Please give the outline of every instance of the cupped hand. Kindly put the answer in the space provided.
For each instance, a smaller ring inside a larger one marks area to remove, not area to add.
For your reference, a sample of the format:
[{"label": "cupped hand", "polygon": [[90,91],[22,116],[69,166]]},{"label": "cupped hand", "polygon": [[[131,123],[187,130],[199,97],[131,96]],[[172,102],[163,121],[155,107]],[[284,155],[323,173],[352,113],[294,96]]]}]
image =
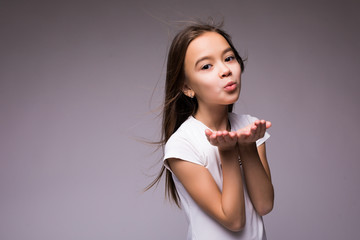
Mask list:
[{"label": "cupped hand", "polygon": [[244,128],[240,129],[236,131],[237,138],[239,145],[248,144],[255,142],[259,139],[263,137],[267,129],[271,127],[271,122],[263,120],[256,120],[256,121]]},{"label": "cupped hand", "polygon": [[230,150],[235,147],[238,140],[237,137],[237,133],[235,132],[221,131],[212,131],[208,129],[206,129],[205,132],[205,134],[208,140],[212,145],[217,146],[219,150],[224,150],[222,151]]}]

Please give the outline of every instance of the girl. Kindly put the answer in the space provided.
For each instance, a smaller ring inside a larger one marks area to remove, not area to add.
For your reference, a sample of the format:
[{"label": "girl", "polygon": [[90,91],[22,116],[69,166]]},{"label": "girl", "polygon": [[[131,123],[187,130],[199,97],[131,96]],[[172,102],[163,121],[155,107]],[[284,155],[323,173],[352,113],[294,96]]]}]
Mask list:
[{"label": "girl", "polygon": [[253,239],[266,239],[262,216],[270,212],[273,206],[274,193],[268,164],[266,156],[265,141],[269,136],[265,130],[271,126],[270,122],[257,119],[248,115],[237,115],[232,112],[233,105],[239,97],[241,85],[241,74],[244,69],[243,61],[234,47],[228,34],[216,26],[204,24],[195,24],[187,27],[176,35],[170,47],[168,56],[162,129],[162,144],[164,148],[164,164],[160,173],[151,186],[159,182],[162,175],[166,171],[166,185],[167,195],[171,197],[178,206],[183,205],[189,224],[188,239],[198,240]]}]

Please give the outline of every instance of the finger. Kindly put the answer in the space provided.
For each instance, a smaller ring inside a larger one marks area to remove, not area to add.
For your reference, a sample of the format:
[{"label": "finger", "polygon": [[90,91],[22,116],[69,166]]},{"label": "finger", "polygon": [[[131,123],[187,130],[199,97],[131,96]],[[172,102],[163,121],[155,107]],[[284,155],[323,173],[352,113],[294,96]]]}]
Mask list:
[{"label": "finger", "polygon": [[205,134],[209,142],[210,142],[210,138],[213,132],[211,130],[207,129],[205,130]]},{"label": "finger", "polygon": [[272,125],[273,124],[269,121],[266,121],[266,129],[270,128]]},{"label": "finger", "polygon": [[232,140],[232,139],[229,132],[227,131],[223,131],[223,138],[225,142],[231,142]]},{"label": "finger", "polygon": [[235,132],[229,132],[228,135],[228,140],[226,140],[232,143],[236,143],[238,139],[237,137],[237,133]]},{"label": "finger", "polygon": [[251,140],[255,141],[263,137],[264,137],[264,136],[266,129],[266,122],[265,120],[261,120],[258,122],[256,122],[258,127],[256,134],[255,134],[253,139]]},{"label": "finger", "polygon": [[258,132],[260,124],[260,122],[253,122],[255,123],[251,126],[250,130],[252,134],[256,134]]},{"label": "finger", "polygon": [[236,132],[229,132],[229,137],[230,141],[232,141],[236,142],[237,140],[237,136]]},{"label": "finger", "polygon": [[217,144],[218,146],[218,141],[217,134],[218,133],[214,132],[210,135],[209,140],[211,144],[216,146]]},{"label": "finger", "polygon": [[261,124],[260,127],[260,131],[259,138],[265,137],[264,136],[266,129],[266,121],[265,120],[261,120],[260,123]]},{"label": "finger", "polygon": [[217,131],[213,131],[213,132],[210,137],[212,140],[217,139],[217,133],[218,135]]},{"label": "finger", "polygon": [[209,137],[211,136],[212,132],[211,130],[207,129],[205,131],[206,136]]},{"label": "finger", "polygon": [[225,137],[229,135],[229,132],[225,130],[223,131],[221,131],[221,136]]},{"label": "finger", "polygon": [[236,132],[229,132],[229,136],[231,139],[235,139],[237,136]]},{"label": "finger", "polygon": [[249,137],[249,141],[251,138],[252,142],[253,140],[258,138],[259,136],[260,125],[260,121],[257,121],[253,123],[255,124],[251,127],[251,135]]},{"label": "finger", "polygon": [[218,131],[217,134],[216,138],[217,138],[218,143],[221,144],[225,143],[225,138],[224,140],[223,132],[222,131]]}]

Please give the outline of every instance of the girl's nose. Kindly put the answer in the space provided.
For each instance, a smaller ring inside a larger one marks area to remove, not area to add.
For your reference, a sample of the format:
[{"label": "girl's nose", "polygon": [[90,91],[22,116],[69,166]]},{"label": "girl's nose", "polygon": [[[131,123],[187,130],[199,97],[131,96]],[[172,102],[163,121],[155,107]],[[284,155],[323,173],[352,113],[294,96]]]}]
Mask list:
[{"label": "girl's nose", "polygon": [[219,73],[219,77],[222,78],[227,77],[231,75],[231,71],[229,67],[225,65],[220,69]]}]

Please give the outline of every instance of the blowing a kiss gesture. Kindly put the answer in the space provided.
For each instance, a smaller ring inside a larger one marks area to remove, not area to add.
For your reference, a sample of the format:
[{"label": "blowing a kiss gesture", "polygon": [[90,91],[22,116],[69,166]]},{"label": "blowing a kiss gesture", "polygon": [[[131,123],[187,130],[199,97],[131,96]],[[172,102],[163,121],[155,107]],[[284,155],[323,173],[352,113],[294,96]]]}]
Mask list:
[{"label": "blowing a kiss gesture", "polygon": [[208,140],[212,145],[216,146],[223,151],[230,150],[235,147],[238,142],[239,146],[246,145],[253,143],[264,136],[266,129],[271,128],[271,122],[263,120],[256,120],[256,121],[243,128],[236,131],[231,132],[227,131],[212,131],[208,129],[205,132]]},{"label": "blowing a kiss gesture", "polygon": [[[243,210],[243,198],[242,187],[243,181],[239,175],[238,167],[238,156],[241,160],[245,183],[247,187],[248,193],[254,207],[260,216],[262,216],[270,212],[273,206],[274,192],[271,180],[270,170],[266,158],[265,142],[257,147],[255,142],[264,136],[266,129],[271,127],[271,122],[263,120],[257,120],[246,127],[233,132],[223,131],[217,131],[205,130],[208,141],[213,145],[218,147],[219,152],[222,163],[224,180],[223,185],[223,197],[229,197],[234,204],[240,202],[240,209]],[[237,207],[231,208],[231,210],[238,209]]]}]

